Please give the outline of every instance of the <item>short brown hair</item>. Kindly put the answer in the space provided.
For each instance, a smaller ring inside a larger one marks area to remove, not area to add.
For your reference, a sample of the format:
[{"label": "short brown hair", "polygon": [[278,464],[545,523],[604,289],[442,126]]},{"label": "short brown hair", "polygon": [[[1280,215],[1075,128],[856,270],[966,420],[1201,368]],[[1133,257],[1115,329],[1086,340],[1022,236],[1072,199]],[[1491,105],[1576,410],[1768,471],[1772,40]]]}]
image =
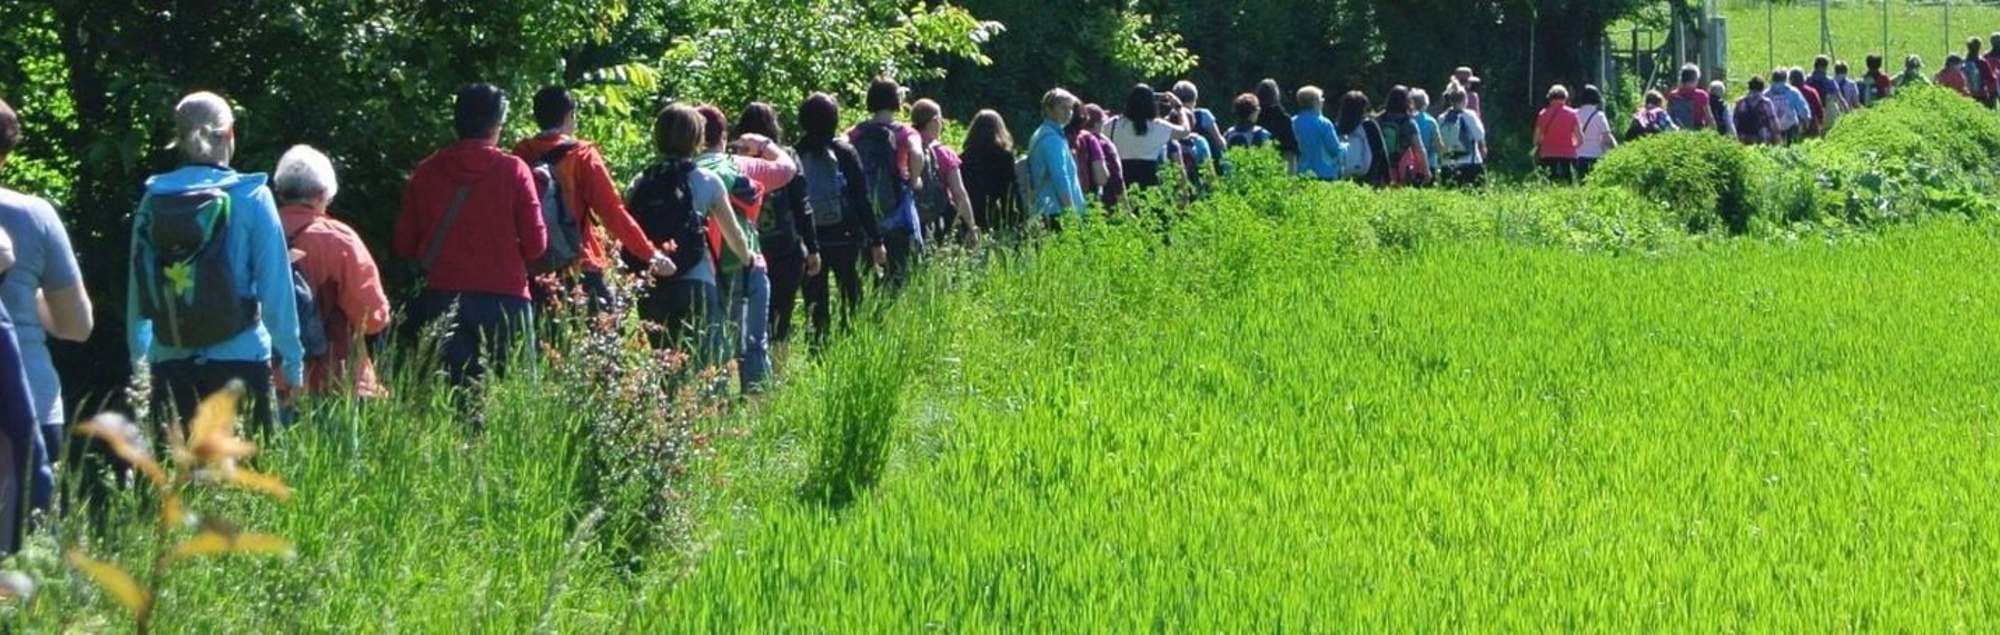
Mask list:
[{"label": "short brown hair", "polygon": [[934,120],[942,117],[941,107],[935,101],[926,98],[914,102],[911,107],[910,114],[913,126],[920,129]]},{"label": "short brown hair", "polygon": [[656,152],[665,157],[684,158],[693,156],[700,151],[703,134],[703,118],[695,109],[684,104],[671,104],[662,109],[656,118],[653,131],[653,140]]}]

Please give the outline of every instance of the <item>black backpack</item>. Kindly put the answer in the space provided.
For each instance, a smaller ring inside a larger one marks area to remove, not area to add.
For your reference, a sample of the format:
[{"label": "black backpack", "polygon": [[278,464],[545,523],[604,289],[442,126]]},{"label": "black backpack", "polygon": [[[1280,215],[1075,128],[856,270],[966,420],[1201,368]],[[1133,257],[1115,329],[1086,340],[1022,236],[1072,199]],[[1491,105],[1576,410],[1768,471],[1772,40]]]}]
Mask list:
[{"label": "black backpack", "polygon": [[952,214],[951,204],[937,160],[937,148],[941,144],[934,142],[925,147],[927,161],[925,170],[922,176],[924,186],[917,196],[917,208],[920,220],[925,228],[929,228],[941,226],[941,219]]},{"label": "black backpack", "polygon": [[866,181],[870,201],[874,208],[876,218],[886,223],[898,210],[910,185],[901,175],[897,159],[897,152],[903,133],[900,125],[868,121],[857,125],[854,143]]},{"label": "black backpack", "polygon": [[[780,189],[765,194],[761,212],[756,223],[756,229],[760,242],[767,244],[775,244],[797,240],[799,236],[794,220],[796,211],[793,198],[794,188],[802,188],[805,184],[803,175],[796,177]],[[795,152],[785,148],[785,152],[792,154],[795,162],[800,162]]]},{"label": "black backpack", "polygon": [[569,209],[558,178],[554,175],[557,164],[579,145],[574,141],[560,144],[537,159],[530,165],[542,207],[542,215],[548,238],[545,254],[530,265],[532,273],[545,273],[565,270],[574,265],[581,256],[583,236],[582,229],[576,215]]},{"label": "black backpack", "polygon": [[800,177],[805,179],[808,205],[812,208],[815,227],[831,227],[843,225],[847,219],[846,204],[847,180],[835,153],[836,142],[829,141],[825,146],[816,151],[804,153],[800,157]]},{"label": "black backpack", "polygon": [[1739,100],[1733,109],[1732,116],[1734,127],[1739,139],[1754,141],[1762,139],[1766,135],[1765,126],[1766,122],[1762,110],[1764,104],[1769,103],[1768,97],[1752,95]]},{"label": "black backpack", "polygon": [[[304,359],[315,359],[325,356],[329,350],[329,336],[317,300],[319,293],[310,283],[297,261],[291,263],[291,277],[297,311],[298,331]],[[292,249],[299,236],[318,223],[317,219],[303,226],[297,231],[287,236],[286,246]]]},{"label": "black backpack", "polygon": [[[629,210],[647,238],[656,246],[671,240],[674,247],[669,255],[679,272],[692,271],[708,254],[707,223],[706,210],[696,208],[690,182],[697,166],[690,160],[678,160],[672,162],[655,164],[646,170],[627,197]],[[634,270],[645,270],[646,264],[632,259],[627,255],[627,264]]]},{"label": "black backpack", "polygon": [[159,343],[176,348],[200,348],[220,343],[258,324],[261,316],[257,298],[238,296],[235,272],[229,259],[226,244],[232,219],[231,196],[219,188],[149,196],[143,200],[133,216],[134,246],[131,263],[139,316],[155,322],[154,335]]}]

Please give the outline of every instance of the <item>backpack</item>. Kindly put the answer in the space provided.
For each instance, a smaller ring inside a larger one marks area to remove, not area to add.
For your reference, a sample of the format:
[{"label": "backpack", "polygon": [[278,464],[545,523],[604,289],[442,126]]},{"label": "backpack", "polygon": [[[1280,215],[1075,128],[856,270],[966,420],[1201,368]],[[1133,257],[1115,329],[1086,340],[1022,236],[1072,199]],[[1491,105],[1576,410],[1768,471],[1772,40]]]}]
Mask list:
[{"label": "backpack", "polygon": [[1960,66],[1961,72],[1965,75],[1968,88],[1971,96],[1977,98],[1984,97],[1987,87],[1985,73],[1981,70],[1982,62],[1977,58],[1972,58],[1963,61]]},{"label": "backpack", "polygon": [[583,231],[576,215],[568,207],[560,182],[555,173],[557,164],[579,145],[572,141],[561,143],[536,159],[530,166],[540,200],[543,220],[548,235],[547,248],[544,255],[531,264],[531,272],[539,274],[565,270],[576,264],[582,253]]},{"label": "backpack", "polygon": [[[648,240],[657,244],[673,243],[668,254],[679,272],[692,271],[709,253],[706,210],[696,208],[690,181],[697,167],[692,161],[683,159],[649,166],[628,196],[628,209]],[[633,270],[644,270],[644,263],[632,263],[628,258],[628,264],[633,264]]]},{"label": "backpack", "polygon": [[[721,179],[725,187],[727,200],[733,213],[739,218],[739,226],[753,245],[762,242],[755,232],[756,224],[760,221],[765,195],[761,185],[741,173],[733,157],[725,154],[711,154],[695,160],[697,167],[707,168]],[[724,272],[735,272],[744,264],[734,253],[725,249],[721,226],[714,218],[709,218],[707,237],[709,253],[713,255]]]},{"label": "backpack", "polygon": [[813,209],[814,224],[816,228],[832,227],[844,224],[847,219],[845,207],[848,184],[834,151],[835,147],[831,141],[826,146],[815,152],[808,152],[800,156],[800,178],[805,179],[808,205]]},{"label": "backpack", "polygon": [[214,188],[174,194],[152,195],[143,200],[133,216],[134,246],[131,267],[139,317],[155,321],[154,335],[161,344],[177,348],[200,348],[220,343],[256,325],[261,317],[257,298],[238,296],[236,276],[225,244],[232,221],[232,201],[228,192]]},{"label": "backpack", "polygon": [[1230,148],[1253,147],[1260,145],[1268,131],[1256,125],[1247,130],[1233,126],[1224,136],[1226,146]]},{"label": "backpack", "polygon": [[1800,124],[1798,114],[1789,100],[1779,101],[1772,99],[1776,118],[1776,126],[1778,131],[1792,130]]},{"label": "backpack", "polygon": [[[1430,179],[1428,159],[1417,139],[1403,130],[1401,125],[1383,126],[1384,146],[1395,160],[1391,167],[1390,183],[1400,185],[1414,185],[1426,182]],[[1408,125],[1414,129],[1416,124],[1412,120]]]},{"label": "backpack", "polygon": [[917,193],[917,210],[923,227],[928,228],[941,226],[940,220],[951,213],[951,203],[943,181],[937,159],[937,150],[940,142],[932,142],[925,147],[927,161],[922,175],[923,189]]},{"label": "backpack", "polygon": [[892,224],[910,187],[899,171],[897,152],[904,133],[899,124],[869,121],[856,125],[854,143],[866,181],[869,199],[875,210],[877,219],[886,227]]},{"label": "backpack", "polygon": [[1657,108],[1650,108],[1642,110],[1635,124],[1641,124],[1629,136],[1637,138],[1678,130],[1677,123],[1669,113]]},{"label": "backpack", "polygon": [[1749,95],[1738,101],[1733,110],[1732,119],[1739,139],[1747,143],[1755,143],[1763,140],[1771,133],[1765,129],[1767,123],[1762,111],[1764,104],[1769,104],[1771,100],[1763,95]]},{"label": "backpack", "polygon": [[[303,352],[303,359],[310,360],[325,356],[329,349],[329,337],[325,320],[320,312],[317,300],[318,295],[296,259],[291,262],[291,279],[297,311],[299,337]],[[289,249],[305,231],[318,224],[317,219],[304,225],[286,237],[286,244]]]},{"label": "backpack", "polygon": [[[756,231],[762,241],[769,243],[795,241],[799,236],[794,219],[796,211],[791,191],[795,188],[804,186],[803,176],[799,175],[777,192],[767,192],[763,204],[763,208],[755,223]],[[794,162],[803,165],[802,160],[790,148],[783,150],[792,156]]]},{"label": "backpack", "polygon": [[1706,127],[1706,122],[1700,120],[1699,107],[1707,104],[1697,104],[1693,94],[1687,91],[1675,91],[1668,96],[1667,103],[1667,111],[1671,119],[1670,123],[1679,129],[1697,130]]},{"label": "backpack", "polygon": [[1366,139],[1366,127],[1364,123],[1355,127],[1353,131],[1349,133],[1345,151],[1342,157],[1341,171],[1344,177],[1365,177],[1369,172],[1373,162],[1372,151]]},{"label": "backpack", "polygon": [[1460,110],[1449,110],[1439,120],[1440,134],[1444,141],[1442,158],[1449,161],[1469,159],[1476,147],[1476,143],[1471,137],[1471,126],[1465,123],[1465,113]]}]

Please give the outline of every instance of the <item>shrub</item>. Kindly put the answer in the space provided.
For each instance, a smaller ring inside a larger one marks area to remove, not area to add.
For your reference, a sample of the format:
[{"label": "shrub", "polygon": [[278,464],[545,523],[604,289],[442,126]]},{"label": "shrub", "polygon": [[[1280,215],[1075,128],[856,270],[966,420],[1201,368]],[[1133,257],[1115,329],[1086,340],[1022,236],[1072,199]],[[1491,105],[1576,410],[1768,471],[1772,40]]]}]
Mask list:
[{"label": "shrub", "polygon": [[1589,178],[1590,184],[1623,187],[1668,208],[1689,231],[1706,232],[1722,225],[1732,233],[1745,232],[1756,212],[1750,193],[1767,171],[1769,161],[1734,140],[1714,134],[1686,132],[1650,136],[1622,147],[1603,158]]}]

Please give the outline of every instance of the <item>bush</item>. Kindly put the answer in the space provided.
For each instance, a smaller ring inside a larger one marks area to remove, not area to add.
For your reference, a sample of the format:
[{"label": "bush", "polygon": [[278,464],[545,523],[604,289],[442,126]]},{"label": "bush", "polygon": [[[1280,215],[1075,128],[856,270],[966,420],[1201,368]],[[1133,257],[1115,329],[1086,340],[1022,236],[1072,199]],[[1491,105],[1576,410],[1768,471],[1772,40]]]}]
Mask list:
[{"label": "bush", "polygon": [[2000,120],[1975,102],[1944,88],[1915,88],[1877,106],[1843,118],[1823,140],[1813,140],[1788,148],[1760,147],[1759,152],[1779,167],[1756,194],[1756,208],[1770,211],[1773,218],[1792,223],[1843,222],[1866,226],[1900,221],[1941,213],[1977,218],[1995,212],[1991,197],[1997,190],[1992,158],[2000,155]]},{"label": "bush", "polygon": [[1690,232],[1707,232],[1721,225],[1734,234],[1746,231],[1756,211],[1750,194],[1768,171],[1769,161],[1734,140],[1719,135],[1694,132],[1681,132],[1650,136],[1622,147],[1603,158],[1589,178],[1590,184],[1626,188],[1669,209]]}]

